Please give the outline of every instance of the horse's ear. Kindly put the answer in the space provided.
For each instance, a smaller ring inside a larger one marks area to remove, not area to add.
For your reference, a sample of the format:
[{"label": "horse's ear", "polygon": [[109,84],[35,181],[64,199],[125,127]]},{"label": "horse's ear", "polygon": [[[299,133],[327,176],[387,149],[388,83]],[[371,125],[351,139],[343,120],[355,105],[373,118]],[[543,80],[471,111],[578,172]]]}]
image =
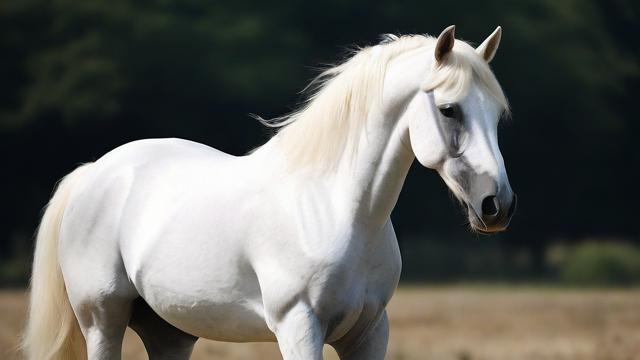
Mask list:
[{"label": "horse's ear", "polygon": [[438,36],[436,45],[435,50],[435,59],[439,64],[452,49],[454,45],[455,39],[455,25],[451,25],[442,31],[442,33]]},{"label": "horse's ear", "polygon": [[476,49],[477,54],[484,58],[486,62],[490,62],[494,57],[496,53],[499,46],[500,40],[501,42],[502,29],[499,25],[494,32],[480,45]]}]

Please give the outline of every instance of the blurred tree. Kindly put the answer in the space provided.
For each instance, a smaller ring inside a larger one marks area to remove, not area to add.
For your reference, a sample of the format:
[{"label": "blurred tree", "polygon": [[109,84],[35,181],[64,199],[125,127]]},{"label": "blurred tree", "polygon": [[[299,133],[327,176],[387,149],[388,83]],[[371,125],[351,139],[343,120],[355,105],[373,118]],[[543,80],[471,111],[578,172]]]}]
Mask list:
[{"label": "blurred tree", "polygon": [[[635,143],[639,132],[634,107],[640,81],[637,7],[628,0],[500,1],[351,1],[329,0],[321,4],[293,1],[272,1],[223,3],[198,0],[112,1],[6,0],[0,4],[0,146],[4,176],[0,177],[6,206],[0,208],[0,256],[23,252],[37,223],[38,211],[47,201],[54,182],[80,162],[93,160],[124,142],[143,137],[179,136],[203,142],[238,155],[266,140],[266,132],[245,115],[253,111],[271,117],[287,112],[301,99],[298,92],[316,72],[311,67],[337,61],[347,44],[375,44],[380,33],[436,33],[455,22],[460,37],[479,43],[500,23],[506,29],[500,52],[492,64],[512,103],[514,120],[502,123],[501,144],[513,185],[520,197],[520,209],[508,234],[497,237],[506,249],[528,249],[539,268],[547,242],[556,237],[578,239],[588,234],[610,234],[640,240],[635,221],[635,201],[629,200],[639,176],[632,168],[640,159]],[[394,217],[400,238],[468,238],[440,180],[432,172],[415,170],[410,176]]]}]

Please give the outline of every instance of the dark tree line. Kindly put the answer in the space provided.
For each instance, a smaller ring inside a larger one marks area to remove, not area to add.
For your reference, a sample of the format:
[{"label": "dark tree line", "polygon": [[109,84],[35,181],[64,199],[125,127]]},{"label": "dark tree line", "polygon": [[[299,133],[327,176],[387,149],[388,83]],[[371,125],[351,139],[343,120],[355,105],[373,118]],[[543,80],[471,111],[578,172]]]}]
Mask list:
[{"label": "dark tree line", "polygon": [[[125,1],[7,0],[0,3],[0,150],[3,205],[0,209],[0,263],[26,264],[39,212],[48,199],[55,181],[80,163],[97,159],[106,151],[137,138],[175,136],[199,141],[238,155],[265,141],[269,135],[247,113],[275,116],[288,112],[301,99],[298,92],[316,72],[313,67],[339,60],[347,46],[375,44],[380,33],[439,33],[447,24],[458,24],[458,37],[478,44],[499,24],[505,30],[500,50],[492,65],[511,102],[514,119],[501,124],[500,141],[512,184],[520,198],[520,207],[509,232],[485,241],[508,251],[526,249],[537,263],[550,240],[576,241],[589,237],[612,236],[640,242],[637,220],[638,210],[639,121],[636,113],[640,79],[638,36],[640,11],[633,1],[576,0],[470,1],[327,1],[319,3],[286,1],[224,2],[191,0]],[[416,167],[410,175],[394,217],[403,248],[426,237],[446,243],[459,238],[477,245],[436,174]]]}]

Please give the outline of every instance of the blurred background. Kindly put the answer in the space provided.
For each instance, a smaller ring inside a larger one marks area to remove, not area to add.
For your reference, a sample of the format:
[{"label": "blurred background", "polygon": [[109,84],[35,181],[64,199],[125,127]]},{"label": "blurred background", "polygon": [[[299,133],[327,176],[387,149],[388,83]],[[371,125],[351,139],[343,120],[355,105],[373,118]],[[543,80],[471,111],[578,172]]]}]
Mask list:
[{"label": "blurred background", "polygon": [[[638,187],[640,183],[640,122],[637,103],[640,93],[640,4],[632,0],[408,1],[238,1],[230,2],[187,0],[128,1],[5,0],[0,3],[0,186],[4,206],[0,207],[0,286],[18,289],[27,285],[36,224],[57,180],[81,163],[98,159],[104,153],[131,140],[154,137],[179,137],[201,142],[238,156],[269,139],[269,133],[247,114],[256,113],[269,118],[287,113],[303,99],[299,92],[318,72],[316,67],[340,60],[351,45],[375,45],[382,33],[438,35],[445,26],[457,24],[457,37],[479,45],[499,24],[505,29],[499,52],[491,64],[512,105],[513,119],[500,124],[500,144],[513,188],[519,195],[519,208],[507,233],[480,237],[467,231],[464,217],[436,173],[414,165],[393,215],[404,262],[402,282],[412,289],[427,283],[436,295],[455,284],[453,293],[440,293],[443,298],[468,299],[487,295],[491,304],[523,286],[546,307],[544,292],[573,294],[580,289],[597,297],[585,313],[601,308],[605,315],[597,330],[609,321],[610,300],[633,313],[640,313],[640,298],[632,288],[640,283],[640,241]],[[475,352],[460,349],[447,353],[460,359],[474,359]],[[630,329],[640,335],[640,319],[636,318]],[[22,295],[7,296],[21,305]],[[580,308],[569,301],[567,309]]]}]

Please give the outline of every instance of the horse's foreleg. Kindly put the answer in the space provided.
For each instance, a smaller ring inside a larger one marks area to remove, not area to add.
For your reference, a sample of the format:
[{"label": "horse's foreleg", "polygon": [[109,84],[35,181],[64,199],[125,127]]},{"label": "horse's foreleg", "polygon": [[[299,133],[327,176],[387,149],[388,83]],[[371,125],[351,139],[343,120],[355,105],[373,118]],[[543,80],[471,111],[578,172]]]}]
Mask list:
[{"label": "horse's foreleg", "polygon": [[274,325],[274,331],[278,340],[278,344],[284,360],[322,360],[322,354],[324,342],[324,331],[319,321],[314,313],[308,305],[302,302],[298,302],[281,317]]},{"label": "horse's foreleg", "polygon": [[386,353],[389,333],[389,327],[387,315],[385,311],[380,318],[374,328],[365,338],[357,341],[357,343],[343,343],[333,344],[341,360],[380,360],[384,359]]}]

